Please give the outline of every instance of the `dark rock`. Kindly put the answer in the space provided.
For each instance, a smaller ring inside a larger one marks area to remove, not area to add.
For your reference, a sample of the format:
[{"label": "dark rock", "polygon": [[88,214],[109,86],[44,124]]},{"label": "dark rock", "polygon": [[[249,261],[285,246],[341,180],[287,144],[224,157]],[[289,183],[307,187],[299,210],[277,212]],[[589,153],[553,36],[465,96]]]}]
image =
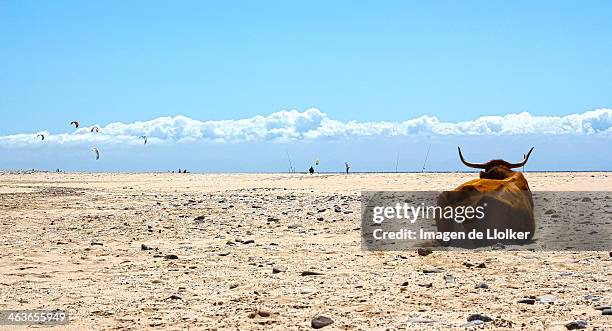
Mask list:
[{"label": "dark rock", "polygon": [[219,252],[218,255],[221,256],[226,256],[230,255],[230,252],[226,251],[222,251],[224,252]]},{"label": "dark rock", "polygon": [[318,216],[317,221],[321,222],[325,220],[324,219],[323,217],[319,217]]},{"label": "dark rock", "polygon": [[493,321],[493,319],[485,315],[479,314],[472,314],[468,316],[467,321],[470,322],[477,320],[479,320],[483,322],[489,322]]},{"label": "dark rock", "polygon": [[429,248],[418,248],[417,251],[418,255],[422,256],[426,256],[431,254],[434,252]]},{"label": "dark rock", "polygon": [[586,329],[587,327],[587,322],[583,320],[578,320],[570,322],[566,324],[565,325],[566,329],[569,330]]},{"label": "dark rock", "polygon": [[523,299],[516,301],[519,303],[533,305],[535,304],[535,299],[530,298],[527,298]]},{"label": "dark rock", "polygon": [[594,309],[599,310],[612,309],[612,307],[610,306],[597,306],[595,307],[594,308]]},{"label": "dark rock", "polygon": [[237,283],[233,283],[229,285],[229,289],[233,289],[238,287],[240,285]]},{"label": "dark rock", "polygon": [[172,295],[166,299],[171,300],[182,300],[182,298],[180,296],[176,295]]},{"label": "dark rock", "polygon": [[434,286],[433,285],[432,283],[421,283],[423,284],[418,284],[418,286],[426,288],[430,288]]},{"label": "dark rock", "polygon": [[591,198],[587,197],[585,197],[580,201],[585,202],[590,202],[592,201]]},{"label": "dark rock", "polygon": [[97,246],[95,245],[99,246],[103,246],[103,243],[93,242],[91,242],[91,246]]},{"label": "dark rock", "polygon": [[474,287],[476,288],[487,289],[489,288],[488,284],[487,284],[484,282],[480,282]]},{"label": "dark rock", "polygon": [[407,286],[411,283],[408,281],[406,281],[402,283],[401,286]]},{"label": "dark rock", "polygon": [[270,316],[271,314],[270,312],[266,311],[259,311],[256,313],[260,316],[265,318]]},{"label": "dark rock", "polygon": [[250,240],[243,241],[242,244],[252,244],[256,242],[252,239],[248,239]]},{"label": "dark rock", "polygon": [[313,271],[303,271],[301,274],[301,276],[311,276],[324,275],[324,274],[319,272]]},{"label": "dark rock", "polygon": [[290,229],[294,229],[302,227],[300,224],[292,224],[287,227]]},{"label": "dark rock", "polygon": [[141,250],[153,250],[153,248],[144,244],[141,244]]},{"label": "dark rock", "polygon": [[170,260],[178,259],[178,256],[174,254],[167,254],[169,255],[165,255],[164,258]]},{"label": "dark rock", "polygon": [[324,316],[318,316],[311,320],[311,326],[315,329],[320,329],[329,325],[333,324],[334,322],[332,319]]},{"label": "dark rock", "polygon": [[430,269],[424,269],[422,272],[426,274],[435,273],[441,273],[445,271],[444,269],[438,268],[432,268]]},{"label": "dark rock", "polygon": [[201,221],[205,220],[205,216],[203,215],[201,215],[196,217],[195,216],[194,221]]},{"label": "dark rock", "polygon": [[274,266],[272,272],[276,274],[276,273],[280,273],[285,272],[287,271],[286,267],[282,266],[278,265],[280,266]]},{"label": "dark rock", "polygon": [[612,315],[612,309],[610,308],[606,308],[608,309],[603,309],[602,311],[602,315]]}]

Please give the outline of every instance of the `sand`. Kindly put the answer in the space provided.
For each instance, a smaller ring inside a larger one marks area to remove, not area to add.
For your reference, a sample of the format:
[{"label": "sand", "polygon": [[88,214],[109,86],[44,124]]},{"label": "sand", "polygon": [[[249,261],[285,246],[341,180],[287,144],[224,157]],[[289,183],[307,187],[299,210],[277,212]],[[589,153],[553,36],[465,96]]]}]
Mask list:
[{"label": "sand", "polygon": [[[69,329],[248,329],[309,330],[313,317],[326,316],[334,321],[323,330],[420,329],[440,330],[465,328],[469,314],[481,313],[495,320],[476,327],[487,329],[565,330],[564,324],[579,319],[586,320],[589,329],[612,330],[612,316],[603,316],[594,306],[612,304],[612,260],[608,251],[592,252],[437,252],[421,257],[415,251],[371,252],[362,250],[360,234],[360,190],[446,190],[477,176],[477,174],[361,174],[342,175],[266,174],[71,174],[42,173],[20,174],[4,173],[0,175],[0,309],[66,309],[70,315]],[[612,173],[526,173],[533,191],[612,191]],[[516,303],[527,296],[536,297],[535,305]],[[302,276],[303,271],[315,271],[322,275]],[[482,281],[489,288],[475,288]],[[437,267],[441,272],[423,273]],[[285,272],[273,273],[274,266]]]}]

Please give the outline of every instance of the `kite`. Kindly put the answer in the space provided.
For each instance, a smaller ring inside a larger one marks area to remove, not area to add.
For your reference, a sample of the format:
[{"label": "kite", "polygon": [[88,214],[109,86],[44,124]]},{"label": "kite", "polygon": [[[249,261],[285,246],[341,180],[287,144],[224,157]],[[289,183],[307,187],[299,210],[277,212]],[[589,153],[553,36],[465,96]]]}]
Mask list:
[{"label": "kite", "polygon": [[144,140],[144,144],[147,144],[148,138],[147,136],[140,136],[140,138]]},{"label": "kite", "polygon": [[99,150],[95,147],[93,147],[92,150],[96,155],[96,160],[99,160],[100,156]]},{"label": "kite", "polygon": [[39,134],[38,133],[37,138],[40,137],[42,142],[43,141],[45,140],[45,136],[43,134]]},{"label": "kite", "polygon": [[97,126],[93,126],[90,130],[90,132],[94,133],[93,132],[99,133],[97,132],[99,132],[99,128]]},{"label": "kite", "polygon": [[75,125],[75,129],[76,127],[78,130],[79,125],[79,122],[75,120],[71,122],[70,121],[70,125]]}]

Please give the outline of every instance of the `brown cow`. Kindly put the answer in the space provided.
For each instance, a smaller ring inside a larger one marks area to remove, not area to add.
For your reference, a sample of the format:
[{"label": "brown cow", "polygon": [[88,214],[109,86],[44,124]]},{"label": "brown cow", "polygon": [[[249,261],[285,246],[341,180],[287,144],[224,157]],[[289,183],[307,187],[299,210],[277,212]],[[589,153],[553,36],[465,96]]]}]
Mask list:
[{"label": "brown cow", "polygon": [[[481,164],[466,162],[459,147],[458,149],[460,158],[463,164],[472,168],[483,169],[480,173],[480,178],[469,181],[459,186],[452,191],[441,193],[437,199],[437,205],[443,208],[449,206],[453,208],[470,206],[474,208],[480,205],[484,210],[484,217],[477,219],[473,218],[460,223],[451,218],[437,217],[436,224],[439,232],[451,231],[468,233],[475,230],[485,235],[482,240],[468,240],[458,241],[450,244],[466,247],[489,245],[499,242],[508,243],[524,242],[532,239],[535,231],[535,224],[532,195],[527,181],[521,172],[516,172],[511,169],[523,167],[528,160],[533,148],[533,146],[520,163],[510,163],[503,160],[494,160]],[[516,237],[508,235],[508,231],[524,235]],[[503,232],[505,236],[498,238],[496,234]]]}]

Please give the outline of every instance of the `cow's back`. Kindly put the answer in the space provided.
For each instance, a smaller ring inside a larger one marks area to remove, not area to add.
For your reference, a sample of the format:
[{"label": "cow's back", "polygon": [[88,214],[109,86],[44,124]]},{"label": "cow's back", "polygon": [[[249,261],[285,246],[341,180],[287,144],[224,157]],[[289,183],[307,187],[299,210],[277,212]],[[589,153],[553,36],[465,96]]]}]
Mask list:
[{"label": "cow's back", "polygon": [[[535,224],[532,195],[527,182],[522,173],[516,172],[507,178],[499,180],[482,178],[469,181],[459,186],[451,192],[444,192],[437,197],[438,206],[444,207],[449,206],[453,207],[462,206],[485,206],[485,217],[481,220],[473,220],[459,223],[446,219],[436,219],[438,231],[453,231],[468,232],[474,229],[481,232],[492,230],[504,231],[506,229],[511,229],[518,232],[529,232],[529,240],[533,237],[535,230]],[[487,245],[493,243],[490,241],[484,241],[479,244]]]}]

